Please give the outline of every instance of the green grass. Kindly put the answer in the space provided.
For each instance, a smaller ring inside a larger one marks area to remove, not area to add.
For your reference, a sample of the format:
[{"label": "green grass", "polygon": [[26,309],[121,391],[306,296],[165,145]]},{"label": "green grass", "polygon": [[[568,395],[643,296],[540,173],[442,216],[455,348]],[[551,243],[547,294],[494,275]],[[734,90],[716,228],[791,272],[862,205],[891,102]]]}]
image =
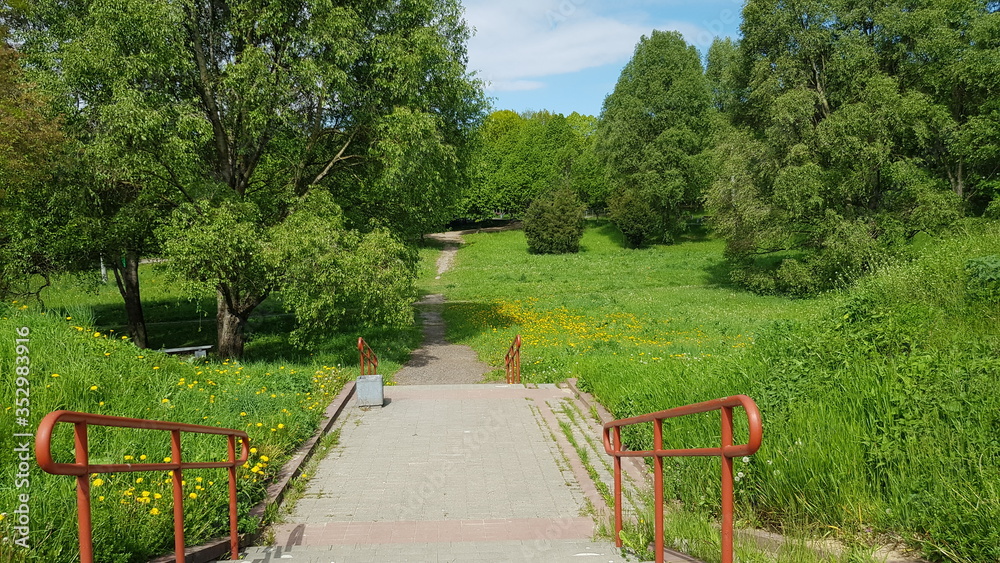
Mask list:
[{"label": "green grass", "polygon": [[744,348],[751,343],[757,331],[780,319],[811,319],[823,310],[822,300],[793,300],[753,295],[728,285],[720,241],[687,242],[674,246],[637,250],[623,248],[617,230],[603,222],[586,230],[579,255],[528,255],[523,233],[516,231],[468,236],[455,268],[436,282],[436,290],[445,292],[450,302],[445,311],[450,338],[472,345],[492,365],[499,365],[513,336],[519,332],[524,340],[523,372],[530,381],[554,381],[591,369],[585,364],[603,359],[626,362],[639,372],[649,365],[683,367]]},{"label": "green grass", "polygon": [[[1000,561],[1000,444],[994,432],[1000,425],[1000,288],[969,288],[968,260],[1000,254],[1000,227],[971,223],[845,291],[807,300],[753,295],[727,284],[722,243],[703,237],[672,246],[626,250],[612,228],[599,222],[587,230],[580,255],[530,256],[521,232],[469,236],[454,269],[434,284],[448,296],[449,338],[473,346],[485,360],[496,366],[516,333],[524,337],[523,370],[528,381],[556,381],[573,375],[619,418],[740,393],[751,395],[763,411],[765,442],[756,456],[738,462],[737,501],[742,522],[779,531],[794,530],[824,537],[831,534],[855,546],[902,540],[936,561]],[[718,460],[681,458],[667,464],[668,495],[683,502],[686,510],[713,515],[719,511]],[[666,427],[667,447],[714,446],[719,441],[718,416],[708,414],[671,421]],[[645,428],[626,433],[625,442],[636,448],[649,448],[652,432]],[[745,439],[745,429],[737,426],[737,439]]]},{"label": "green grass", "polygon": [[[136,418],[176,421],[247,430],[254,448],[249,465],[240,470],[242,512],[263,498],[267,482],[298,444],[311,435],[328,402],[352,375],[351,370],[306,363],[291,365],[251,365],[228,361],[187,361],[157,352],[137,349],[125,340],[94,330],[85,319],[71,319],[13,304],[2,313],[0,332],[12,344],[18,331],[28,332],[27,353],[5,344],[0,351],[0,364],[5,373],[15,374],[15,366],[29,366],[25,376],[30,392],[29,413],[17,413],[14,407],[16,378],[4,378],[0,393],[5,411],[5,430],[0,436],[0,483],[0,507],[15,507],[15,495],[26,491],[13,487],[16,470],[13,430],[33,432],[43,414],[62,409]],[[143,561],[172,547],[171,498],[166,472],[97,475],[92,488],[96,558],[103,562]],[[74,478],[48,475],[33,466],[30,479],[31,551],[16,549],[9,543],[0,544],[0,560],[13,561],[69,562],[78,560]],[[185,494],[197,495],[185,503],[188,544],[219,535],[227,528],[225,472],[217,470],[185,471]],[[153,462],[171,456],[168,433],[95,427],[89,431],[90,463]],[[213,461],[225,457],[224,439],[186,434],[183,440],[185,461]],[[72,427],[62,424],[54,435],[52,448],[56,461],[72,462]],[[13,515],[0,521],[3,536],[13,537]],[[25,414],[30,426],[17,426],[15,414]],[[136,531],[128,535],[117,532],[126,528]]]},{"label": "green grass", "polygon": [[[328,403],[358,372],[357,337],[362,334],[380,357],[380,371],[390,380],[420,341],[419,325],[404,329],[343,327],[309,350],[295,349],[287,340],[294,320],[281,309],[280,296],[267,300],[252,316],[245,358],[239,361],[211,356],[205,360],[168,356],[156,351],[138,349],[122,336],[125,322],[123,306],[115,285],[98,283],[96,273],[61,277],[43,295],[43,304],[0,303],[0,367],[7,375],[0,384],[0,405],[5,411],[0,437],[0,537],[14,537],[19,490],[14,485],[17,468],[15,431],[33,432],[43,415],[58,409],[245,429],[254,448],[249,464],[240,469],[241,532],[250,531],[249,509],[263,498],[272,478],[298,445],[313,434]],[[139,563],[173,548],[171,493],[166,472],[96,475],[92,488],[96,560],[105,563]],[[32,562],[67,563],[79,560],[74,478],[44,474],[33,464],[30,482],[30,550],[0,541],[0,560],[12,563]],[[151,344],[154,348],[215,343],[214,295],[185,295],[152,264],[139,268]],[[197,495],[184,503],[187,545],[228,533],[226,474],[219,470],[185,471],[185,494]],[[93,427],[89,432],[91,463],[155,462],[170,455],[169,434]],[[30,399],[27,427],[17,426],[15,413],[17,352],[14,340],[22,327],[29,331],[28,351]],[[225,456],[224,440],[184,435],[184,461],[217,461]],[[72,429],[63,424],[54,437],[53,451],[57,461],[68,462],[73,460]],[[436,251],[430,248],[420,250],[428,260],[436,258]]]}]

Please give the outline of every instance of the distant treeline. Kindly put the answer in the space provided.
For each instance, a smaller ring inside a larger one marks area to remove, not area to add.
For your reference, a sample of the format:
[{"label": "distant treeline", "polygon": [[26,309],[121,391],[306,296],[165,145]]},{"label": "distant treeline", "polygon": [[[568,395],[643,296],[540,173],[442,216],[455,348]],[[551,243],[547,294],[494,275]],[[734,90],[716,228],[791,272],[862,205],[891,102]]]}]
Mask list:
[{"label": "distant treeline", "polygon": [[711,224],[725,240],[736,280],[758,291],[803,294],[834,287],[857,278],[916,239],[941,230],[965,215],[1000,215],[1000,3],[968,0],[862,4],[825,0],[790,3],[771,0],[749,0],[744,9],[740,40],[717,39],[704,58],[676,32],[656,32],[642,39],[598,117],[493,112],[481,127],[473,160],[473,181],[461,212],[471,217],[521,213],[536,196],[555,187],[571,186],[591,208],[605,209],[633,245],[669,242],[684,230],[691,213],[703,210],[712,216]]}]

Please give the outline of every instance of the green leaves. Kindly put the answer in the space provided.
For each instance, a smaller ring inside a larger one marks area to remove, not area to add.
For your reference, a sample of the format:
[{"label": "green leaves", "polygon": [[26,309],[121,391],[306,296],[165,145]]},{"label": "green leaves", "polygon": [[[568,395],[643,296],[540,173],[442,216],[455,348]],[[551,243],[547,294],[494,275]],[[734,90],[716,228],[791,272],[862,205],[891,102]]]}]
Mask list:
[{"label": "green leaves", "polygon": [[697,203],[711,176],[703,163],[711,118],[711,93],[696,50],[684,42],[679,33],[654,31],[650,37],[643,37],[637,46],[634,57],[624,69],[614,91],[605,101],[598,132],[597,152],[605,161],[613,192],[609,200],[612,218],[633,245],[669,241],[683,228],[684,206]]},{"label": "green leaves", "polygon": [[579,251],[584,229],[583,215],[584,209],[575,192],[565,186],[537,199],[529,206],[524,218],[524,231],[528,246],[529,252],[536,254],[558,254],[575,253]]},{"label": "green leaves", "polygon": [[413,322],[411,303],[415,297],[416,254],[386,230],[380,229],[364,234],[343,229],[343,216],[328,194],[317,192],[299,202],[287,221],[272,230],[264,255],[267,261],[281,267],[271,272],[276,286],[282,293],[283,302],[295,314],[298,326],[292,336],[293,342],[305,345],[332,329],[344,326],[404,326]]},{"label": "green leaves", "polygon": [[520,115],[504,109],[490,114],[479,130],[477,149],[474,155],[476,180],[466,194],[462,212],[468,218],[491,218],[496,214],[522,214],[535,199],[550,191],[568,183],[579,193],[584,194],[599,207],[603,206],[603,195],[606,190],[602,166],[593,157],[594,118],[573,113],[569,117],[544,111]]},{"label": "green leaves", "polygon": [[[954,222],[971,203],[982,209],[995,190],[990,178],[996,171],[982,160],[991,154],[996,83],[987,49],[966,39],[980,33],[984,46],[992,43],[994,14],[981,1],[924,2],[861,7],[833,0],[812,0],[791,5],[770,0],[751,0],[744,9],[743,38],[735,55],[730,45],[718,42],[710,53],[710,70],[717,101],[740,134],[729,130],[724,136],[741,139],[731,143],[724,139],[718,154],[723,166],[707,198],[718,226],[727,240],[728,255],[737,263],[736,277],[759,291],[810,292],[848,283],[869,271],[885,257],[902,250],[907,239],[919,232],[935,232]],[[975,58],[985,71],[973,78],[966,63]],[[746,136],[758,143],[750,151]]]}]

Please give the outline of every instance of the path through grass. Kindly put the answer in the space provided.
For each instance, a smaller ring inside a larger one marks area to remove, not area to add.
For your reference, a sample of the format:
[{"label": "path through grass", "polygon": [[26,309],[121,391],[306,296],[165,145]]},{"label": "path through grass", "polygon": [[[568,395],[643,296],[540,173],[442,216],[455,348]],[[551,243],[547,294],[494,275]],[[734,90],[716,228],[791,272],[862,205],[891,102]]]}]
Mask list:
[{"label": "path through grass", "polygon": [[637,250],[623,249],[617,230],[606,224],[597,224],[586,230],[580,254],[556,256],[528,254],[523,233],[516,231],[468,236],[453,271],[446,273],[433,289],[444,292],[450,301],[446,311],[450,340],[471,345],[492,365],[499,365],[512,337],[519,332],[524,340],[524,374],[531,381],[553,381],[582,374],[580,365],[609,362],[638,370],[652,364],[681,366],[739,352],[751,343],[757,331],[781,319],[809,319],[825,308],[816,300],[798,300],[754,295],[730,286],[719,240],[690,241],[674,246]]}]

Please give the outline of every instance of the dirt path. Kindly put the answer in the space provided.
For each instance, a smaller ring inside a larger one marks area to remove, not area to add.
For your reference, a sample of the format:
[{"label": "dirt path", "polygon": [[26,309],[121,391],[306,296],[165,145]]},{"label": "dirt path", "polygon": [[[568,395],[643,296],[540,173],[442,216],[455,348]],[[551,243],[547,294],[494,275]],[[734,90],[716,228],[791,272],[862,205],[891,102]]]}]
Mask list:
[{"label": "dirt path", "polygon": [[[446,327],[442,315],[445,298],[440,294],[433,294],[416,303],[423,323],[423,345],[413,352],[409,361],[394,377],[398,385],[456,384],[481,382],[484,375],[494,369],[479,360],[475,352],[468,346],[450,343],[445,339]],[[437,262],[437,279],[452,267],[459,246],[463,241],[459,231],[429,235],[429,237],[447,243]]]}]

